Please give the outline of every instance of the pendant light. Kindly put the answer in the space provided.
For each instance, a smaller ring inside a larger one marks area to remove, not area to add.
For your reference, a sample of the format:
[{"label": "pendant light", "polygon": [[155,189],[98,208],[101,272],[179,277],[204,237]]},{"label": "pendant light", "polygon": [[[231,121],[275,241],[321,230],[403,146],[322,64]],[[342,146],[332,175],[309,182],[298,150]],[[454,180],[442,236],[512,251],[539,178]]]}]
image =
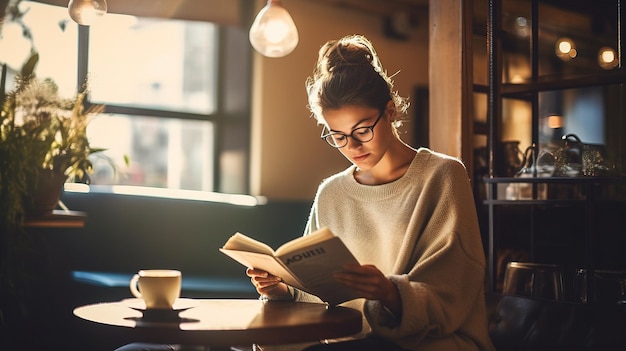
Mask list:
[{"label": "pendant light", "polygon": [[107,13],[107,5],[106,0],[70,0],[68,4],[68,11],[71,18],[78,24],[88,26],[94,23]]},{"label": "pendant light", "polygon": [[280,0],[268,0],[266,5],[257,15],[250,29],[249,35],[249,39],[253,47],[261,54],[268,57],[282,57],[287,55],[293,51],[298,43],[298,32],[294,22],[288,12],[282,5]]}]

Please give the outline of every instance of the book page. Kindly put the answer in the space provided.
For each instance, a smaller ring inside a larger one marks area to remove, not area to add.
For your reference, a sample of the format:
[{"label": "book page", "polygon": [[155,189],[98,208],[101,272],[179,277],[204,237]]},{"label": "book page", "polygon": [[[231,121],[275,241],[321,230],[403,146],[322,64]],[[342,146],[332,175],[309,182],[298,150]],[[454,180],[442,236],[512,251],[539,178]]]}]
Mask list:
[{"label": "book page", "polygon": [[359,264],[356,259],[340,239],[331,233],[331,238],[321,242],[314,242],[310,245],[283,254],[278,257],[292,274],[298,278],[304,288],[298,288],[315,295],[329,304],[334,305],[357,298],[356,294],[347,287],[334,280],[333,273],[341,271],[344,264],[350,263]]},{"label": "book page", "polygon": [[237,232],[229,238],[223,247],[224,249],[244,251],[261,253],[269,255],[274,255],[274,251],[271,247],[266,244],[251,238],[241,233]]},{"label": "book page", "polygon": [[335,236],[329,229],[325,227],[318,230],[308,235],[303,236],[290,241],[286,243],[281,246],[275,251],[275,255],[278,256],[282,255],[285,253],[299,250],[310,246],[320,242],[334,238]]}]

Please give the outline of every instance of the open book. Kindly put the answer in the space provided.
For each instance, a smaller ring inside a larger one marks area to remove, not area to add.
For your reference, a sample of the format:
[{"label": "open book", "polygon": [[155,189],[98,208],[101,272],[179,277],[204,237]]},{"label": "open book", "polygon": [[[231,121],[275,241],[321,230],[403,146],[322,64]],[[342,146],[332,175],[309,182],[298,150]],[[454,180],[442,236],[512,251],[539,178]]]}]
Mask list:
[{"label": "open book", "polygon": [[359,297],[347,287],[335,281],[332,273],[342,270],[342,265],[349,263],[359,263],[339,237],[335,236],[328,228],[323,228],[308,235],[297,238],[284,244],[274,251],[270,246],[240,233],[234,233],[220,250],[220,251],[234,259],[245,266],[263,270],[281,278],[289,285],[317,296],[332,306]]}]

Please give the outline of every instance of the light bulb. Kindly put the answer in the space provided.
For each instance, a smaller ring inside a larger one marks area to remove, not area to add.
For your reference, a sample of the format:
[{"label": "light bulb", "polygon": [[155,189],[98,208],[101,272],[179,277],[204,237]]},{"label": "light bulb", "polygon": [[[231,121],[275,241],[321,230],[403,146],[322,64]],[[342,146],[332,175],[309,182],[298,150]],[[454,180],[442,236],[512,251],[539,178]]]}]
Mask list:
[{"label": "light bulb", "polygon": [[261,54],[268,57],[282,57],[287,55],[293,51],[298,43],[298,32],[293,20],[285,8],[281,4],[280,0],[268,0],[267,4],[257,15],[250,29],[249,35],[249,39],[253,47]]},{"label": "light bulb", "polygon": [[562,38],[557,41],[555,48],[555,52],[557,57],[564,61],[568,61],[575,58],[577,55],[577,51],[574,43],[571,39],[567,38]]},{"label": "light bulb", "polygon": [[616,51],[610,47],[603,47],[599,50],[598,57],[598,61],[599,65],[602,69],[609,70],[617,67],[618,63]]},{"label": "light bulb", "polygon": [[68,11],[71,18],[78,24],[88,26],[94,23],[102,17],[107,11],[107,5],[106,0],[70,0],[68,4]]},{"label": "light bulb", "polygon": [[548,116],[548,127],[552,129],[561,128],[563,127],[563,117],[559,115],[552,115]]}]

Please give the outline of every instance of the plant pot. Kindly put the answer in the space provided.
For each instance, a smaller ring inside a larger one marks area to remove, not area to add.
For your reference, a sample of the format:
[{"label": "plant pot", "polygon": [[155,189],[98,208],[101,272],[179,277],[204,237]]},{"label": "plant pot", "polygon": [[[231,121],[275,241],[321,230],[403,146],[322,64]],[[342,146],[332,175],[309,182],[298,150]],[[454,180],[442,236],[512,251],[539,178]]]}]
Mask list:
[{"label": "plant pot", "polygon": [[26,211],[29,216],[40,216],[53,213],[52,212],[57,206],[60,199],[67,176],[62,172],[50,170],[40,170],[38,179],[37,186],[30,198],[26,200]]}]

